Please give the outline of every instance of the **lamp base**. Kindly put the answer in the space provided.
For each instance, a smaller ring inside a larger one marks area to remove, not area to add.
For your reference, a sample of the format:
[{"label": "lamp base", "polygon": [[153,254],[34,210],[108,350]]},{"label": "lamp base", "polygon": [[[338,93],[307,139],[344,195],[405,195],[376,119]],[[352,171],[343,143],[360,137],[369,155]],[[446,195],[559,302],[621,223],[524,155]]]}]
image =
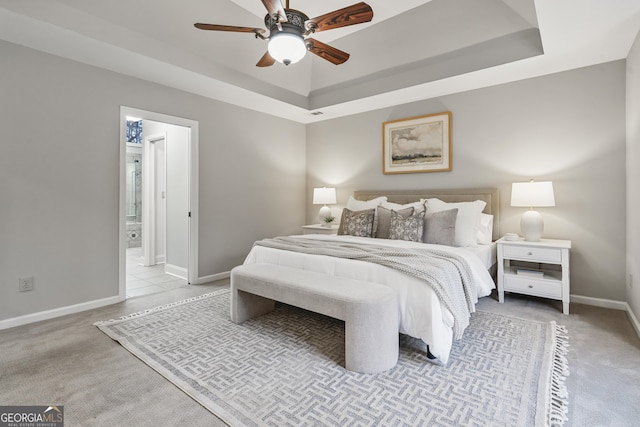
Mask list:
[{"label": "lamp base", "polygon": [[329,207],[325,205],[321,208],[320,207],[319,216],[319,217],[321,224],[325,224],[325,218],[331,216],[331,211]]},{"label": "lamp base", "polygon": [[540,241],[543,231],[544,226],[542,217],[540,213],[533,210],[529,210],[522,215],[520,225],[523,236],[525,241],[536,242]]}]

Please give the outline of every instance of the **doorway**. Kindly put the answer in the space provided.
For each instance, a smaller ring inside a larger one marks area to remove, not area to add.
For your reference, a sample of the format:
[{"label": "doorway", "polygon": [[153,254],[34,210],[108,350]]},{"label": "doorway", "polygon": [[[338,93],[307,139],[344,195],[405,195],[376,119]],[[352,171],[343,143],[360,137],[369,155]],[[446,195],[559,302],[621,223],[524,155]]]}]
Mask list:
[{"label": "doorway", "polygon": [[[198,122],[177,117],[121,106],[120,228],[119,261],[119,296],[122,301],[129,295],[136,295],[164,289],[186,283],[197,284],[198,190]],[[141,134],[137,141],[127,142],[127,118],[138,126]],[[136,280],[135,288],[150,287],[133,291],[126,286],[128,281]]]}]

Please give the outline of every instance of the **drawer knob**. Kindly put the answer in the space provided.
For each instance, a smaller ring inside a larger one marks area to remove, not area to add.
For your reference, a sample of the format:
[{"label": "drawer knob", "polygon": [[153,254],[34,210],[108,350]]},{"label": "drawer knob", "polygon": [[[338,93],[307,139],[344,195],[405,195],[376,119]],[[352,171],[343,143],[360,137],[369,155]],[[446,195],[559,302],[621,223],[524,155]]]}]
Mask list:
[{"label": "drawer knob", "polygon": [[532,252],[528,252],[529,257],[530,256],[534,254]]},{"label": "drawer knob", "polygon": [[528,284],[528,286],[531,290],[534,286],[530,284],[529,286]]}]

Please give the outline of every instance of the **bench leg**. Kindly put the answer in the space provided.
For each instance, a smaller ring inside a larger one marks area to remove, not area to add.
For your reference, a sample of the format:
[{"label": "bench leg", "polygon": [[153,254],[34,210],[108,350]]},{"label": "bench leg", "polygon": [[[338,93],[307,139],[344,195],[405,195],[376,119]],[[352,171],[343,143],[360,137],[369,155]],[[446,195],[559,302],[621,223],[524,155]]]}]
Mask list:
[{"label": "bench leg", "polygon": [[256,317],[274,310],[275,305],[274,301],[270,299],[236,289],[232,286],[231,293],[231,320],[235,323],[239,324],[251,318]]},{"label": "bench leg", "polygon": [[347,370],[365,373],[378,373],[392,368],[397,364],[399,352],[399,341],[397,304],[394,302],[378,305],[361,306],[347,314],[345,321],[345,366]]}]

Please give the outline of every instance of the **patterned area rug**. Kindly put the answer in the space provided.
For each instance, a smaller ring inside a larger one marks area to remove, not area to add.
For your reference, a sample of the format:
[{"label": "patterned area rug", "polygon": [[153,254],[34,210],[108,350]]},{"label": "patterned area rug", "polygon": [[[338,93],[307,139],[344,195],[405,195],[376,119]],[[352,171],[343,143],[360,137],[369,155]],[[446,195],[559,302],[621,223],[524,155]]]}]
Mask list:
[{"label": "patterned area rug", "polygon": [[476,312],[462,339],[454,343],[449,362],[445,367],[429,360],[419,341],[402,335],[399,362],[395,368],[379,374],[361,374],[344,370],[344,322],[278,303],[274,312],[236,326],[229,318],[229,290],[224,290],[109,321],[95,323],[101,330],[231,426],[394,426],[404,425],[455,426],[533,426],[562,425],[567,419],[565,378],[568,373],[566,358],[566,331],[552,322],[537,322],[485,312]]}]

